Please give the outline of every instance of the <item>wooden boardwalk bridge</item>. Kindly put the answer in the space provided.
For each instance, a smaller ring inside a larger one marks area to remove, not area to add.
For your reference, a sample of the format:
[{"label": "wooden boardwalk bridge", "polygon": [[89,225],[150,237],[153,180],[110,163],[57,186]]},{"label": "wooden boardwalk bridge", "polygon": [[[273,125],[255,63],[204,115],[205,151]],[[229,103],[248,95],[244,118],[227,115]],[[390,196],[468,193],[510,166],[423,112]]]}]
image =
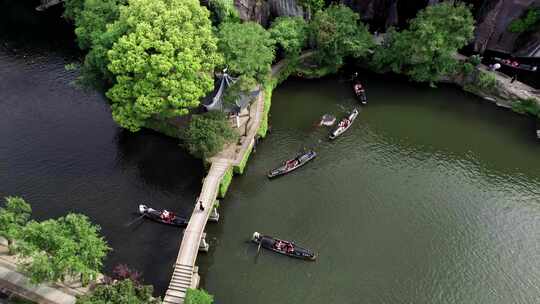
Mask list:
[{"label": "wooden boardwalk bridge", "polygon": [[[197,267],[195,266],[197,255],[199,251],[208,251],[209,246],[206,240],[206,234],[204,230],[209,219],[219,217],[214,207],[222,179],[226,172],[234,166],[238,166],[244,158],[245,154],[249,152],[255,143],[255,139],[263,118],[264,108],[264,92],[261,90],[254,103],[250,106],[249,117],[244,123],[246,131],[238,143],[231,144],[213,158],[209,159],[211,165],[206,177],[204,178],[202,188],[198,199],[195,203],[195,206],[188,225],[184,232],[179,251],[170,283],[163,299],[163,303],[170,304],[179,304],[184,303],[185,296],[188,288],[197,288],[199,281],[199,277]],[[200,210],[199,205],[202,201],[205,210]]]}]

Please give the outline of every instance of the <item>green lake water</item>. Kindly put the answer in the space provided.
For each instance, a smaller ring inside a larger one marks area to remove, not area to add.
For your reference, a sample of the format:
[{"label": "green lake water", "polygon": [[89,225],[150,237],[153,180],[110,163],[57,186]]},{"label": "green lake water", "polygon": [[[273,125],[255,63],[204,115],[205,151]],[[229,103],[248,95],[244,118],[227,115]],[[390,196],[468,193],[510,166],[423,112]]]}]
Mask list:
[{"label": "green lake water", "polygon": [[[222,218],[219,224],[208,224],[211,252],[198,258],[203,287],[216,296],[217,303],[476,303],[495,304],[540,303],[540,143],[534,140],[534,123],[527,118],[513,114],[451,87],[423,88],[398,80],[369,75],[364,77],[370,104],[362,109],[352,128],[334,143],[327,140],[329,129],[315,126],[322,114],[331,113],[340,116],[357,104],[352,97],[348,84],[337,78],[314,80],[288,80],[274,92],[271,114],[272,133],[257,146],[244,175],[235,178],[227,196],[221,203]],[[254,231],[289,239],[316,251],[320,254],[316,263],[292,259],[263,250],[257,257],[257,246],[246,242]],[[305,146],[314,148],[319,154],[316,160],[290,175],[269,181],[265,176],[267,171]]]}]

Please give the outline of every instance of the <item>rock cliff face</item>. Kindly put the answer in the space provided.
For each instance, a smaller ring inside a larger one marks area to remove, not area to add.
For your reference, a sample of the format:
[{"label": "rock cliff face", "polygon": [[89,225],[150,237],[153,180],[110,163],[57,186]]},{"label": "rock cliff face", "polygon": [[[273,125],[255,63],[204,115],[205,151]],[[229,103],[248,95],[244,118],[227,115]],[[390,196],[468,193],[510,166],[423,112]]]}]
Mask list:
[{"label": "rock cliff face", "polygon": [[300,4],[299,6],[298,0],[234,0],[235,7],[236,7],[242,20],[248,20],[257,22],[264,26],[268,26],[271,18],[273,17],[286,16],[300,16],[309,17]]},{"label": "rock cliff face", "polygon": [[[540,0],[465,0],[465,2],[472,4],[476,10],[477,29],[475,34],[474,49],[480,53],[488,49],[528,57],[540,57],[540,31],[522,36],[510,32],[506,29],[513,20],[522,16],[531,7],[540,7]],[[372,30],[383,31],[390,26],[403,25],[407,18],[411,17],[414,12],[428,5],[433,5],[440,2],[453,0],[341,0],[337,2],[348,6],[360,14],[362,21],[370,24]],[[299,0],[234,0],[236,6],[242,19],[254,21],[267,27],[272,18],[279,16],[302,16],[307,17],[305,11],[299,4]]]},{"label": "rock cliff face", "polygon": [[476,51],[481,52],[487,49],[508,53],[512,53],[516,51],[522,56],[540,56],[539,52],[540,42],[537,35],[530,35],[531,40],[522,42],[523,49],[517,43],[520,34],[512,33],[507,30],[510,23],[514,20],[522,16],[531,6],[540,6],[540,0],[484,0],[477,16],[477,27],[475,37],[474,47]]}]

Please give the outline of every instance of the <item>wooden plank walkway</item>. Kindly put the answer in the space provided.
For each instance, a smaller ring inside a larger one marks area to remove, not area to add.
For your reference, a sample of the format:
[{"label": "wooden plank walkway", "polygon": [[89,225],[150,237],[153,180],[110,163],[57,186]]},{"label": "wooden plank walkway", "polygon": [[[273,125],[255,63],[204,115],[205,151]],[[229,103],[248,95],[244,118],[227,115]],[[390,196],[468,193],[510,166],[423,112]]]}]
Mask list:
[{"label": "wooden plank walkway", "polygon": [[193,281],[195,263],[203,235],[205,227],[215,202],[222,177],[231,166],[231,162],[226,160],[213,161],[207,176],[204,180],[199,200],[203,202],[204,211],[200,211],[198,201],[196,203],[188,225],[184,232],[182,240],[171,280],[163,301],[165,303],[183,303],[187,289],[196,287],[197,283]]},{"label": "wooden plank walkway", "polygon": [[[245,154],[254,143],[256,135],[262,121],[262,117],[264,112],[264,93],[262,89],[256,100],[250,107],[249,119],[246,123],[246,134],[240,139],[239,143],[232,144],[227,147],[220,153],[210,159],[211,165],[207,175],[204,179],[202,188],[197,202],[195,202],[195,206],[188,225],[184,232],[176,262],[174,268],[173,274],[164,298],[162,303],[171,304],[180,304],[184,303],[185,296],[188,288],[197,288],[198,282],[194,278],[197,274],[195,268],[195,264],[198,252],[205,234],[204,229],[212,211],[213,206],[216,200],[221,181],[225,173],[233,166],[240,164]],[[204,211],[199,210],[199,201],[203,201]]]},{"label": "wooden plank walkway", "polygon": [[[249,109],[249,118],[246,122],[246,131],[239,141],[224,148],[222,152],[209,159],[211,165],[207,175],[204,180],[200,195],[192,214],[188,225],[184,232],[176,262],[174,266],[173,274],[164,298],[162,303],[171,304],[180,304],[184,303],[185,296],[188,288],[196,288],[198,285],[198,276],[195,264],[198,252],[205,235],[204,230],[213,208],[213,204],[215,203],[221,181],[225,173],[233,166],[239,165],[242,161],[246,152],[254,145],[257,133],[263,120],[264,110],[264,89],[260,86],[260,92],[255,102],[253,102]],[[272,76],[276,76],[280,72],[282,68],[286,66],[285,62],[278,62],[272,69]],[[198,201],[202,201],[205,209],[200,211]],[[313,52],[309,52],[307,54],[303,54],[301,58],[311,56]]]}]

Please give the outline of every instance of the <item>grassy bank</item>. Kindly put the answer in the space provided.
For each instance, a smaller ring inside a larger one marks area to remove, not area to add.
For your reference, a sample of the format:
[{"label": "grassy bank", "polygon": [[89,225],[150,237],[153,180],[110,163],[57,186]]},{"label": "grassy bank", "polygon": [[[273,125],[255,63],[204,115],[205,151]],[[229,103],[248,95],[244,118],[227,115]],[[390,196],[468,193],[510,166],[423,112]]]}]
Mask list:
[{"label": "grassy bank", "polygon": [[233,168],[229,168],[223,177],[220,184],[219,188],[218,197],[220,198],[224,198],[232,181],[233,175]]}]

